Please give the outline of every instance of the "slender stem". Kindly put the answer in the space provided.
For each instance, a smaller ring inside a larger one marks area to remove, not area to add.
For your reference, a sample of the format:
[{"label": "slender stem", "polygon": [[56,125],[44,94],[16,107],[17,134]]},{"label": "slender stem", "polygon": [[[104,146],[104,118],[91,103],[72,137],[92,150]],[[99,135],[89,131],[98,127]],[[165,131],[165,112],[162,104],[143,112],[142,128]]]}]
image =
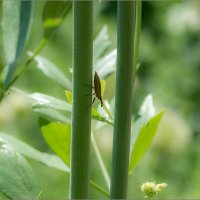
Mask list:
[{"label": "slender stem", "polygon": [[97,145],[94,137],[93,134],[91,135],[92,143],[93,147],[98,161],[100,166],[100,168],[102,172],[103,176],[105,180],[105,182],[109,191],[110,187],[110,178],[109,176],[106,168],[101,155]]},{"label": "slender stem", "polygon": [[83,86],[86,84],[92,86],[92,69],[93,35],[93,1],[81,1],[73,0],[74,23],[74,27],[73,32],[74,36],[73,45],[73,84],[72,97],[73,101],[72,106],[72,125],[71,158],[70,190],[70,199],[84,199],[88,198],[89,171],[90,149],[91,116],[91,107],[92,99],[92,88]]},{"label": "slender stem", "polygon": [[28,65],[32,62],[36,55],[38,55],[41,51],[48,41],[46,38],[43,38],[40,42],[38,46],[33,53],[26,62],[25,65]]},{"label": "slender stem", "polygon": [[44,38],[43,38],[33,53],[23,65],[20,69],[17,74],[13,79],[7,86],[5,89],[6,90],[7,90],[15,83],[25,70],[28,65],[32,62],[36,55],[40,53],[40,52],[46,44],[47,42],[48,41]]},{"label": "slender stem", "polygon": [[117,60],[116,83],[116,90],[115,113],[114,125],[113,148],[112,167],[111,186],[111,190],[110,195],[111,199],[123,199],[127,198],[128,175],[129,163],[130,140],[131,124],[132,101],[133,77],[133,59],[134,51],[134,34],[135,12],[135,1],[122,1],[118,0],[118,7],[117,16],[118,14],[117,23]]},{"label": "slender stem", "polygon": [[94,182],[90,180],[90,185],[94,188],[108,197],[109,197],[109,194],[105,189],[98,185]]}]

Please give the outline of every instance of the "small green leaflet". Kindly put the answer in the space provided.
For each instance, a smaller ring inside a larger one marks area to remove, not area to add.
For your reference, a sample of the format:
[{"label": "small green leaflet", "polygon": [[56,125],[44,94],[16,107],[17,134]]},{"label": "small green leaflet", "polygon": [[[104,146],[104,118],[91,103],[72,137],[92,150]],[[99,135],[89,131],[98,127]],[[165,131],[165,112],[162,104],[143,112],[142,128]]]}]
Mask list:
[{"label": "small green leaflet", "polygon": [[66,125],[59,122],[52,122],[48,124],[41,126],[41,131],[44,138],[46,142],[53,151],[69,166],[70,166],[70,142],[71,128],[70,124],[66,124]]},{"label": "small green leaflet", "polygon": [[162,117],[164,113],[164,111],[162,111],[160,112],[149,120],[148,121],[148,122],[144,124],[140,130],[135,142],[132,147],[130,158],[129,169],[129,174],[131,174],[136,166],[139,162],[142,159],[152,143],[157,130],[159,124]]}]

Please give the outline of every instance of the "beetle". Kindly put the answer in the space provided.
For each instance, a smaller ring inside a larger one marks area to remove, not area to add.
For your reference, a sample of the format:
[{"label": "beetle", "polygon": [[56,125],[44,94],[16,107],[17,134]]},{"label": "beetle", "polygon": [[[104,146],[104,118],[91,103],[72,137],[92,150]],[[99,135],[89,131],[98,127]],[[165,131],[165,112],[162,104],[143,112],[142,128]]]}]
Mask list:
[{"label": "beetle", "polygon": [[101,107],[103,107],[103,101],[101,93],[101,82],[99,76],[95,70],[94,79],[94,85],[93,90],[94,88],[94,94],[93,95],[95,96],[92,102],[92,105],[97,97],[99,99],[101,103]]}]

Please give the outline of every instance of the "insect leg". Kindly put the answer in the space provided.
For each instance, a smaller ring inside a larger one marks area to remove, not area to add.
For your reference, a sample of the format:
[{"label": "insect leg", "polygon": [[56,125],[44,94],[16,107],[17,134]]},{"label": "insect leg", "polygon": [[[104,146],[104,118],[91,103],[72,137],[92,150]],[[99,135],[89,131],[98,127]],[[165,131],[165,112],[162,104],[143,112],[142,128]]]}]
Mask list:
[{"label": "insect leg", "polygon": [[101,107],[103,107],[103,101],[104,100],[100,99],[101,103]]}]

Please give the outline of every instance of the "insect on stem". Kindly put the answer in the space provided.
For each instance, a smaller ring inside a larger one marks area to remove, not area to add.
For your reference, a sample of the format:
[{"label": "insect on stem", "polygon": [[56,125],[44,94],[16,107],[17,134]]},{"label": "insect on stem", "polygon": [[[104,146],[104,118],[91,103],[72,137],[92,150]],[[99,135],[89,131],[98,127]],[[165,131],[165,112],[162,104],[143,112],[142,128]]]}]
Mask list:
[{"label": "insect on stem", "polygon": [[103,107],[103,102],[101,92],[101,82],[99,76],[95,70],[94,81],[94,94],[95,96],[92,102],[93,104],[96,98],[98,98],[99,99],[101,103],[101,107]]}]

